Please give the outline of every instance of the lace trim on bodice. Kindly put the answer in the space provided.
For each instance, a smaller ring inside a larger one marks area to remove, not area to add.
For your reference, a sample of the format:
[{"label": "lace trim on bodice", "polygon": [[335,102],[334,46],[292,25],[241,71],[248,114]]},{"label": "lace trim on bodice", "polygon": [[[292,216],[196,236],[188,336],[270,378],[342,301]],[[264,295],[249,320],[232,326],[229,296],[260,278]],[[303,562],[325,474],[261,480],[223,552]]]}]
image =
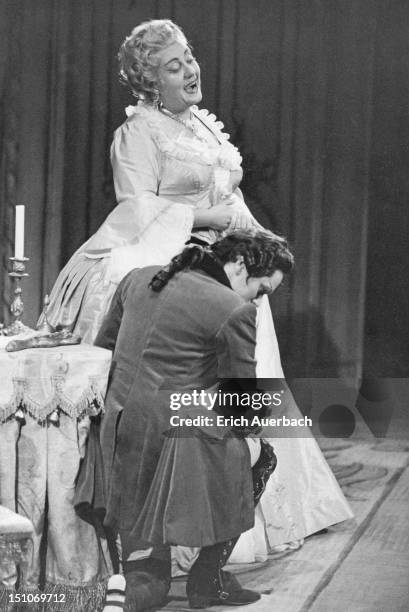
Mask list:
[{"label": "lace trim on bodice", "polygon": [[191,107],[192,112],[207,126],[220,142],[220,146],[216,148],[211,147],[206,143],[196,138],[185,138],[173,139],[168,136],[166,126],[168,118],[155,108],[144,104],[140,104],[136,106],[128,106],[125,110],[128,118],[135,116],[143,118],[149,126],[153,137],[162,153],[182,161],[224,168],[231,171],[240,170],[242,158],[237,148],[228,141],[230,136],[222,131],[224,125],[205,109],[199,109],[195,106]]}]

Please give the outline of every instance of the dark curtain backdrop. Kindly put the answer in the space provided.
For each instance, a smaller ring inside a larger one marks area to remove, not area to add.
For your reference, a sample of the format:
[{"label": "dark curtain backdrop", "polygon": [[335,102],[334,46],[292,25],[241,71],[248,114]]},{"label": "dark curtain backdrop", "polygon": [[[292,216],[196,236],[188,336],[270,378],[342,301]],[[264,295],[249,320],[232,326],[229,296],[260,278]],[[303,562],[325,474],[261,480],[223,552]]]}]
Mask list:
[{"label": "dark curtain backdrop", "polygon": [[7,319],[10,285],[6,272],[12,250],[14,204],[26,204],[26,249],[30,276],[24,283],[26,322],[34,324],[44,295],[51,287],[59,270],[76,248],[94,231],[115,204],[108,152],[113,131],[124,119],[124,107],[133,101],[117,80],[116,50],[124,37],[139,22],[150,17],[170,17],[183,27],[201,64],[204,87],[203,106],[218,114],[244,155],[244,193],[251,208],[265,225],[289,236],[298,261],[295,275],[274,299],[273,306],[287,371],[296,376],[361,375],[362,369],[376,375],[405,376],[408,370],[408,173],[409,3],[405,0],[115,0],[5,0],[0,5],[1,150],[0,173],[3,319]]}]

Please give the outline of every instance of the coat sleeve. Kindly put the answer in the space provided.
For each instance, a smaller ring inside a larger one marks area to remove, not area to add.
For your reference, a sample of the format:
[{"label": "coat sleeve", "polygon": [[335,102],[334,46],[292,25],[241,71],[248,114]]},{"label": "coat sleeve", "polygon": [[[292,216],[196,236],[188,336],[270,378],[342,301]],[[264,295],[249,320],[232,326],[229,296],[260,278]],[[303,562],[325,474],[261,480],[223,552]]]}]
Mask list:
[{"label": "coat sleeve", "polygon": [[257,310],[255,305],[251,303],[246,303],[236,308],[230,315],[221,327],[216,336],[216,347],[218,367],[218,378],[222,380],[231,378],[238,379],[256,379],[255,345],[256,347],[256,318]]},{"label": "coat sleeve", "polygon": [[113,297],[108,311],[104,318],[103,322],[98,333],[94,343],[97,346],[113,351],[115,350],[116,342],[121,324],[125,300],[131,279],[133,273],[129,273],[120,283]]},{"label": "coat sleeve", "polygon": [[256,433],[260,427],[251,425],[253,416],[263,417],[272,412],[268,404],[260,403],[260,397],[266,392],[259,387],[261,381],[257,380],[255,355],[256,341],[256,320],[257,310],[254,304],[245,304],[234,310],[220,330],[217,336],[217,348],[219,387],[217,403],[214,408],[216,412],[226,417],[242,415],[247,420],[245,424],[231,428],[238,434],[244,436]]}]

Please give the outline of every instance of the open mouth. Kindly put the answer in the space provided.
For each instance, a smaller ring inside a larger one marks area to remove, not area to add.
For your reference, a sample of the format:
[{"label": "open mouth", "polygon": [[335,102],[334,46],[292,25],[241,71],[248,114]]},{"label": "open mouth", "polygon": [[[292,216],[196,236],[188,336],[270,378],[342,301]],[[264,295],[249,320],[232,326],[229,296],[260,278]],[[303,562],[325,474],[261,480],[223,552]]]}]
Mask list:
[{"label": "open mouth", "polygon": [[198,80],[195,80],[184,87],[184,89],[187,93],[192,94],[197,93],[198,89]]}]

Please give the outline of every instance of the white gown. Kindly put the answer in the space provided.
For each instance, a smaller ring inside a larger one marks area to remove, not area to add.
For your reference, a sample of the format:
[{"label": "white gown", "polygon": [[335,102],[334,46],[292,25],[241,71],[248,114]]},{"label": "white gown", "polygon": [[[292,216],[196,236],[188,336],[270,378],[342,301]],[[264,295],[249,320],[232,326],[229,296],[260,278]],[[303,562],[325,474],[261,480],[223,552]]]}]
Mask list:
[{"label": "white gown", "polygon": [[[193,228],[193,209],[208,208],[217,203],[222,195],[233,194],[234,206],[251,217],[238,186],[242,177],[241,156],[222,131],[223,125],[206,111],[192,108],[195,117],[196,133],[151,106],[139,105],[127,109],[128,119],[115,133],[111,151],[115,187],[118,204],[99,229],[74,255],[60,274],[51,294],[47,315],[52,325],[62,324],[82,336],[83,341],[93,342],[119,281],[133,268],[156,264],[164,265],[181,250],[192,234],[211,244],[219,234],[212,230],[198,231]],[[310,436],[306,438],[276,439],[272,440],[278,459],[278,467],[270,479],[257,511],[255,528],[242,536],[230,560],[237,562],[246,562],[264,558],[270,548],[291,541],[298,540],[325,527],[352,517],[352,513],[315,440]],[[258,373],[261,378],[283,377],[278,346],[268,299],[265,295],[259,307],[256,354]],[[193,552],[176,550],[174,561],[183,567],[191,564]],[[289,409],[300,415],[295,404]]]},{"label": "white gown", "polygon": [[[353,517],[352,512],[340,488],[315,439],[310,435],[306,437],[279,437],[268,440],[273,446],[278,459],[276,469],[270,478],[257,510],[254,528],[242,535],[230,558],[230,563],[247,563],[264,560],[269,552],[286,544],[293,546],[301,543],[304,538],[326,527]],[[256,348],[257,374],[259,378],[283,378],[278,345],[268,301],[264,299],[259,307],[257,325],[257,341]],[[286,416],[298,418],[302,415],[294,401],[287,409]]]}]

